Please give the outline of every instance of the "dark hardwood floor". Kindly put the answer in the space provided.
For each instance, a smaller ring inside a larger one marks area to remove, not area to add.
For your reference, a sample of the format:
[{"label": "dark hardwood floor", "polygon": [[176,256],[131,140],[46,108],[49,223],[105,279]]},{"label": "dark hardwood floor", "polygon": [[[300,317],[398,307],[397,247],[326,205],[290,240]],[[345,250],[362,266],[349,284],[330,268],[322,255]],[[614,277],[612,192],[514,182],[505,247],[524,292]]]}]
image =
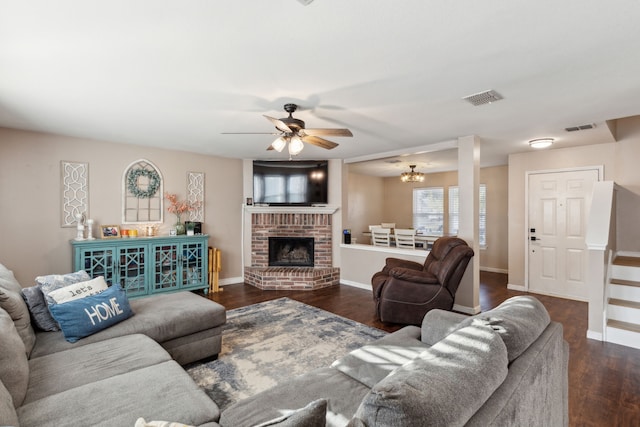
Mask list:
[{"label": "dark hardwood floor", "polygon": [[[545,305],[553,320],[562,323],[564,327],[564,336],[570,346],[569,377],[569,413],[571,426],[640,426],[640,351],[626,347],[587,339],[587,303],[540,295],[534,295]],[[211,299],[223,304],[228,310],[264,301],[286,297],[314,306],[371,326],[390,332],[400,329],[402,325],[385,324],[375,319],[371,292],[348,286],[338,286],[312,291],[263,291],[248,285],[238,284],[224,286],[222,292],[210,295]],[[505,274],[481,272],[480,304],[483,311],[489,310],[508,298],[523,293],[506,289],[507,278]]]}]

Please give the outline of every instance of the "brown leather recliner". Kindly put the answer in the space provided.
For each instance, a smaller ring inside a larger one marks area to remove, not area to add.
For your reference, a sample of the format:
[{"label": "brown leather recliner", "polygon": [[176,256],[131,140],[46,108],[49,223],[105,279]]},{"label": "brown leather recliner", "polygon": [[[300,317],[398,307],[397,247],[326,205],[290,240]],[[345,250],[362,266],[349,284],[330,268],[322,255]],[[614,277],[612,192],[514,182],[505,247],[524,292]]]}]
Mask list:
[{"label": "brown leather recliner", "polygon": [[437,308],[447,310],[452,310],[456,291],[468,264],[475,253],[463,239],[452,237],[438,238],[434,243],[431,251],[423,264],[411,261],[394,258],[387,258],[383,270],[374,274],[372,278],[373,296],[376,303],[376,315],[383,322],[420,325],[425,314],[432,309]]}]

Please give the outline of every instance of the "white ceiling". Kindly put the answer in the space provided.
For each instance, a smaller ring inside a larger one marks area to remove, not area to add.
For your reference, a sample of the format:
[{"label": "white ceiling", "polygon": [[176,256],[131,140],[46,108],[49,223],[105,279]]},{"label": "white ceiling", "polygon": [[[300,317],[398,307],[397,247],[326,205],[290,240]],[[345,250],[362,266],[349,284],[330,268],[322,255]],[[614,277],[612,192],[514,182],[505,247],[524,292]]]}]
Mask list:
[{"label": "white ceiling", "polygon": [[[284,118],[283,104],[291,102],[301,105],[294,117],[307,121],[307,127],[346,127],[353,130],[354,138],[330,138],[341,145],[330,152],[307,144],[299,159],[367,159],[448,147],[457,137],[475,134],[482,139],[482,165],[506,164],[508,154],[530,150],[527,140],[554,136],[557,147],[614,141],[604,121],[640,114],[640,29],[640,1],[622,0],[606,3],[599,0],[530,1],[316,0],[307,6],[296,0],[177,1],[163,0],[28,0],[0,0],[0,126],[117,142],[170,148],[236,158],[286,159],[288,154],[264,151],[274,137],[267,135],[225,135],[221,132],[270,132],[275,129],[261,114]],[[450,151],[393,164],[378,161],[360,170],[385,175],[417,162],[419,171],[429,172],[451,155]],[[461,98],[490,89],[497,91],[505,99],[475,108]],[[595,130],[567,133],[563,128],[595,122]]]}]

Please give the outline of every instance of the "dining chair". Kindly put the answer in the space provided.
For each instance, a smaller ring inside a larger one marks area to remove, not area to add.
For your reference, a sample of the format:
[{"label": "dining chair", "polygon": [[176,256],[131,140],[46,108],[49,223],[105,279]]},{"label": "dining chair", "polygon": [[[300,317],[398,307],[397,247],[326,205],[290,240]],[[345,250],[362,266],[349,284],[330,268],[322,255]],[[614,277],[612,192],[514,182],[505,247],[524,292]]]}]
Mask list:
[{"label": "dining chair", "polygon": [[[370,233],[372,233],[375,228],[382,228],[382,226],[378,224],[374,224],[376,225],[369,225],[368,228]],[[371,242],[372,246],[374,244],[373,235],[374,234],[371,234]]]},{"label": "dining chair", "polygon": [[372,228],[372,242],[374,246],[381,246],[390,247],[391,243],[390,232],[391,232],[390,228],[385,228],[379,227],[381,228]]},{"label": "dining chair", "polygon": [[395,237],[396,247],[401,248],[406,248],[415,249],[415,229],[398,229],[396,228],[394,233]]}]

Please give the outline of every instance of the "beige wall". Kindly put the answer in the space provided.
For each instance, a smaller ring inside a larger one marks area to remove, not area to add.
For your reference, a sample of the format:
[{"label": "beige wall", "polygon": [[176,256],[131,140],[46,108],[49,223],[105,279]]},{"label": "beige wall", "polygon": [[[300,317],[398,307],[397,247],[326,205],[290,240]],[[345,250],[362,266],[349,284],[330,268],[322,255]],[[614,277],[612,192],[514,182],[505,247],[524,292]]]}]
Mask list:
[{"label": "beige wall", "polygon": [[383,221],[384,199],[384,193],[383,178],[368,176],[352,173],[348,173],[347,198],[347,217],[343,228],[350,228],[352,233],[352,238],[356,238],[358,243],[368,243],[371,238],[363,236],[362,232],[367,231],[370,224],[379,224]]},{"label": "beige wall", "polygon": [[[12,269],[23,286],[29,286],[37,275],[70,272],[72,267],[70,239],[75,238],[76,228],[62,228],[60,217],[60,161],[89,162],[90,217],[103,224],[121,224],[121,192],[123,171],[132,162],[141,158],[148,159],[158,167],[163,175],[165,191],[178,194],[182,200],[186,197],[186,175],[188,171],[205,172],[205,212],[204,231],[210,235],[209,245],[222,249],[222,263],[221,280],[242,276],[240,256],[242,187],[242,161],[191,153],[96,141],[0,128],[0,249],[0,262]],[[159,233],[167,234],[176,217],[165,212],[165,222]]]},{"label": "beige wall", "polygon": [[623,251],[640,252],[640,228],[637,223],[640,218],[640,116],[617,120],[617,135],[618,139],[614,180],[619,186],[617,197],[617,249]]},{"label": "beige wall", "polygon": [[[412,200],[414,188],[456,186],[458,179],[458,171],[428,174],[425,183],[403,183],[396,177],[386,178],[371,177],[349,173],[349,210],[350,216],[349,223],[361,225],[358,230],[365,230],[368,224],[378,224],[382,222],[395,222],[398,228],[412,228],[413,212]],[[507,212],[508,170],[507,165],[480,169],[480,182],[487,185],[487,248],[480,251],[480,267],[485,270],[501,272],[508,272],[508,256],[507,252],[508,232]],[[356,194],[360,198],[358,202],[366,204],[354,209],[352,205]],[[365,222],[359,219],[358,215],[366,216]],[[445,190],[445,206],[447,194]],[[377,199],[379,205],[375,204]]]}]

